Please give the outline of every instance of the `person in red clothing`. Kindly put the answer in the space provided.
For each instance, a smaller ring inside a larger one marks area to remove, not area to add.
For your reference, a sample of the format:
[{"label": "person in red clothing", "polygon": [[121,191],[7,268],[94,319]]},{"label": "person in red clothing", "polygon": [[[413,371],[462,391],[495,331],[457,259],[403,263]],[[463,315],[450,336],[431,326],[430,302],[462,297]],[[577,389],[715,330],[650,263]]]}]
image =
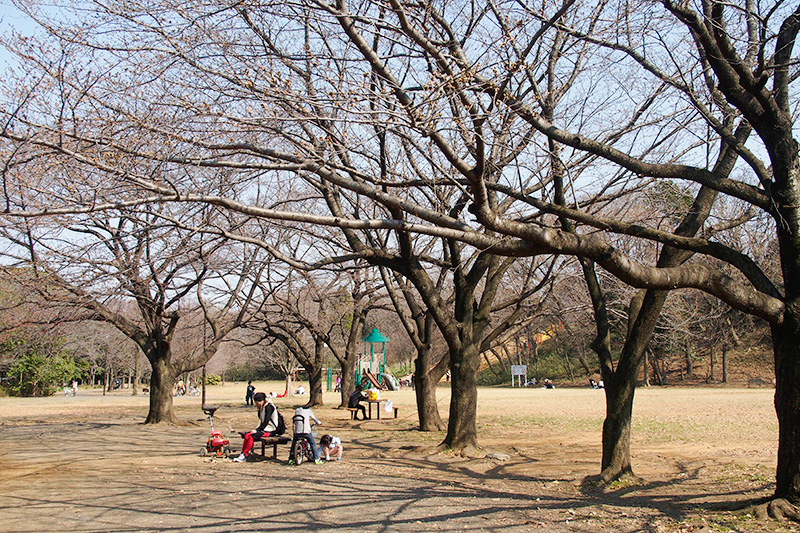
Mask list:
[{"label": "person in red clothing", "polygon": [[258,410],[258,414],[260,423],[258,427],[243,436],[244,440],[241,454],[233,460],[237,462],[245,462],[254,445],[254,440],[258,438],[271,436],[275,435],[278,425],[278,413],[275,406],[265,393],[261,392],[256,392],[253,399]]}]

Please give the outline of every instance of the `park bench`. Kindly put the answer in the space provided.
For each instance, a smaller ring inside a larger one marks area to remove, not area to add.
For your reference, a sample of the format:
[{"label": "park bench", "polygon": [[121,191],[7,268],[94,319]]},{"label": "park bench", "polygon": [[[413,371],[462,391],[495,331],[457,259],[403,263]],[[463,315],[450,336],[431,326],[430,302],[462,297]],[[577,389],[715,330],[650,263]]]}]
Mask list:
[{"label": "park bench", "polygon": [[[354,419],[355,415],[355,414],[360,409],[347,407],[348,412],[349,411],[350,415],[350,419]],[[398,413],[399,407],[394,406],[396,407],[393,407],[394,414],[394,418],[398,418]]]},{"label": "park bench", "polygon": [[[254,443],[261,443],[261,456],[265,457],[266,446],[271,445],[273,448],[272,458],[277,460],[277,446],[287,444],[292,440],[288,437],[284,436],[275,436],[273,437],[263,437],[254,439]],[[239,432],[239,433],[242,438],[249,432]]]}]

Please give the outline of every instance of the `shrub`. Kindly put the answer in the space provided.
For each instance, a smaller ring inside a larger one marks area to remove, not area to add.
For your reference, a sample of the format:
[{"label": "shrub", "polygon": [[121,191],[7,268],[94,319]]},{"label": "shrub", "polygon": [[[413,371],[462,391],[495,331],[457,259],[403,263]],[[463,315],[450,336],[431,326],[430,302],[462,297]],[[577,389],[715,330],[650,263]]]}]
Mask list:
[{"label": "shrub", "polygon": [[207,374],[206,377],[206,384],[209,385],[218,385],[222,383],[222,379],[220,375],[214,374]]},{"label": "shrub", "polygon": [[477,380],[477,384],[480,386],[493,386],[497,385],[510,384],[511,381],[510,370],[496,374],[489,369],[486,369],[479,373]]},{"label": "shrub", "polygon": [[271,380],[283,380],[285,377],[279,369],[265,364],[254,364],[248,361],[246,363],[230,367],[226,370],[225,375],[229,381],[245,381],[254,380],[258,381]]}]

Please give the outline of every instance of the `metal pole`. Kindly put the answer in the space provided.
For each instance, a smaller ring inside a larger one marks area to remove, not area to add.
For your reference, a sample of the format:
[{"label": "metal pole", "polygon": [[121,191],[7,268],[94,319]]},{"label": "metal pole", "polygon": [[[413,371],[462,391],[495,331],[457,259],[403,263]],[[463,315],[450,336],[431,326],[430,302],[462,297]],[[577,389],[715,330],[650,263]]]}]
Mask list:
[{"label": "metal pole", "polygon": [[202,370],[202,385],[201,406],[204,408],[206,404],[206,369],[205,365],[203,365]]},{"label": "metal pole", "polygon": [[[201,400],[201,404],[202,408],[205,408],[206,402],[206,368],[205,363],[202,368],[202,379]],[[205,351],[206,339],[206,324],[205,317],[203,317],[203,348]]]}]

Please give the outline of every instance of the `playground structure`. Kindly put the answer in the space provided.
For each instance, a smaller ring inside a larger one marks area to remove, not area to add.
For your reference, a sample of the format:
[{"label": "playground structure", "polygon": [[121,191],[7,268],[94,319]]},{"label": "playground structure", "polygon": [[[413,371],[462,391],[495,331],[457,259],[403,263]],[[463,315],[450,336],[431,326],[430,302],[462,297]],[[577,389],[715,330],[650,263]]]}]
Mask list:
[{"label": "playground structure", "polygon": [[382,335],[377,328],[373,328],[371,332],[363,338],[364,346],[363,352],[356,366],[356,383],[360,383],[364,385],[368,388],[377,388],[381,390],[395,390],[399,389],[399,383],[397,379],[386,370],[386,345],[390,339]]},{"label": "playground structure", "polygon": [[362,375],[360,382],[366,388],[376,388],[382,390],[398,390],[400,387],[399,381],[391,374],[387,372],[382,372],[377,375],[365,370]]},{"label": "playground structure", "polygon": [[[397,378],[386,370],[386,344],[390,339],[382,335],[377,328],[373,328],[371,332],[363,338],[364,347],[355,368],[355,383],[360,384],[366,388],[375,388],[381,390],[400,390],[400,383]],[[327,368],[327,391],[333,391],[334,368]]]}]

